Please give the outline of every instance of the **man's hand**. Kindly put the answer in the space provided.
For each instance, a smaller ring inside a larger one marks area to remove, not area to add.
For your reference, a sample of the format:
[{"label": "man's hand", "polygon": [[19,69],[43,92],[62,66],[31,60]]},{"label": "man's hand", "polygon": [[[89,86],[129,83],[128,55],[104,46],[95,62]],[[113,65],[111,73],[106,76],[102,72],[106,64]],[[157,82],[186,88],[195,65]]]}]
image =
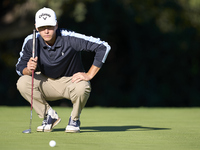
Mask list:
[{"label": "man's hand", "polygon": [[77,82],[84,81],[88,81],[92,79],[97,73],[100,69],[100,68],[93,65],[92,65],[88,72],[87,73],[81,72],[75,73],[72,77],[72,82],[79,83]]},{"label": "man's hand", "polygon": [[92,79],[87,73],[81,72],[77,72],[79,73],[75,73],[72,77],[72,82],[77,83],[81,81],[88,81]]},{"label": "man's hand", "polygon": [[23,70],[23,74],[26,75],[31,75],[33,69],[35,71],[37,67],[37,63],[38,57],[33,58],[31,57],[27,63],[27,67]]},{"label": "man's hand", "polygon": [[37,66],[37,61],[38,57],[33,58],[32,56],[29,60],[29,62],[27,64],[27,69],[31,72],[33,71],[31,70],[36,70]]}]

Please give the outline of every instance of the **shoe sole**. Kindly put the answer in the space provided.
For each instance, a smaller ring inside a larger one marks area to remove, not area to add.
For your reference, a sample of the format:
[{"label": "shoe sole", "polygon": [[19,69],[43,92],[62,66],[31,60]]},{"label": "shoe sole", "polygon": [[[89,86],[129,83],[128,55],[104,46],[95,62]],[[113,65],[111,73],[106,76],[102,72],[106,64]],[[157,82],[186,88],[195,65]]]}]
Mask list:
[{"label": "shoe sole", "polygon": [[58,118],[56,122],[54,122],[53,126],[52,124],[52,129],[57,125],[60,123],[61,119],[62,118]]},{"label": "shoe sole", "polygon": [[58,118],[56,122],[54,122],[50,130],[38,129],[37,128],[37,132],[51,132],[55,126],[59,124],[61,120],[61,118]]},{"label": "shoe sole", "polygon": [[80,133],[80,130],[65,130],[66,133]]}]

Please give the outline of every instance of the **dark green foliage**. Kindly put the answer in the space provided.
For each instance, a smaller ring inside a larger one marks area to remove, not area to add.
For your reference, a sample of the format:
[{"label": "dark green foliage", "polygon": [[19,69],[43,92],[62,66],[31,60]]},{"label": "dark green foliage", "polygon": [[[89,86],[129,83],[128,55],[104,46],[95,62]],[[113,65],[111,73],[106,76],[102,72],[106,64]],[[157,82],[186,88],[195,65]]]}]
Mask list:
[{"label": "dark green foliage", "polygon": [[[200,54],[199,47],[200,33],[199,29],[200,23],[198,20],[200,11],[192,1],[156,0],[146,1],[148,0],[137,1],[131,0],[127,1],[123,0],[108,0],[104,1],[96,0],[79,1],[73,0],[67,1],[60,1],[61,5],[59,10],[61,13],[58,18],[60,27],[67,28],[88,35],[99,37],[109,43],[112,48],[105,64],[95,78],[91,81],[93,89],[89,100],[86,106],[92,106],[96,105],[105,106],[133,107],[144,106],[200,106],[200,93],[199,78],[200,74],[199,67]],[[26,22],[26,18],[34,18],[34,14],[36,10],[32,9],[27,16],[21,17],[18,25],[15,21],[14,29],[12,22],[8,24],[2,22],[0,26],[5,28],[0,30],[3,33],[0,42],[0,68],[1,72],[0,79],[0,93],[2,97],[0,103],[2,105],[25,105],[28,103],[23,100],[16,89],[15,85],[18,77],[15,71],[15,66],[24,39],[26,35],[32,32],[29,22],[26,27],[31,30],[23,30],[20,27],[22,21]],[[2,17],[16,5],[25,3],[27,1],[18,1],[10,3],[10,5],[3,5],[4,0],[1,5],[2,10],[4,11]],[[93,54],[83,53],[83,59],[86,70],[89,69],[93,59]],[[16,31],[20,30],[22,32],[14,32],[15,35],[7,37],[3,31]],[[59,101],[52,104],[57,105],[64,101]],[[52,6],[47,1],[45,6]]]}]

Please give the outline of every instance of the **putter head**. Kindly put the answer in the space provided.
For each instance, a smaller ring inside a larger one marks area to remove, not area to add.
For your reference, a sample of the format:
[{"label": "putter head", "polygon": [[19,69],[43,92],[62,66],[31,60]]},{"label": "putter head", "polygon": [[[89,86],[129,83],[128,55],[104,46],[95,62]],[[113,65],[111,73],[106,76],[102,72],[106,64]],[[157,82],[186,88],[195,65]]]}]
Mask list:
[{"label": "putter head", "polygon": [[21,133],[31,133],[31,129],[26,129],[28,130],[25,130]]}]

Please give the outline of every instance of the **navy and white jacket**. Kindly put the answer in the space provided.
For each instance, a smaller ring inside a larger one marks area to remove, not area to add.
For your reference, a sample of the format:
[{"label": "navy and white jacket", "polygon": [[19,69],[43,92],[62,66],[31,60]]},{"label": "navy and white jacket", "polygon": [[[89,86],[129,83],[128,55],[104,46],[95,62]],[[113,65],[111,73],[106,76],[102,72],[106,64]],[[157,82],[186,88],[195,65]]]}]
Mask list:
[{"label": "navy and white jacket", "polygon": [[[53,46],[49,47],[44,41],[38,32],[36,34],[36,45],[35,56],[38,56],[38,63],[37,70],[41,71],[41,73],[51,78],[57,78],[65,76],[71,76],[75,73],[80,72],[84,72],[84,70],[81,59],[81,51],[85,51],[94,52],[95,54],[93,65],[100,68],[105,61],[110,50],[111,49],[107,42],[103,41],[102,42],[99,38],[95,38],[91,36],[87,36],[64,29],[59,29],[55,32],[57,37]],[[23,69],[27,67],[27,63],[32,56],[33,35],[31,34],[25,38],[20,55],[20,56],[16,65],[16,70],[19,76],[23,75]]]}]

